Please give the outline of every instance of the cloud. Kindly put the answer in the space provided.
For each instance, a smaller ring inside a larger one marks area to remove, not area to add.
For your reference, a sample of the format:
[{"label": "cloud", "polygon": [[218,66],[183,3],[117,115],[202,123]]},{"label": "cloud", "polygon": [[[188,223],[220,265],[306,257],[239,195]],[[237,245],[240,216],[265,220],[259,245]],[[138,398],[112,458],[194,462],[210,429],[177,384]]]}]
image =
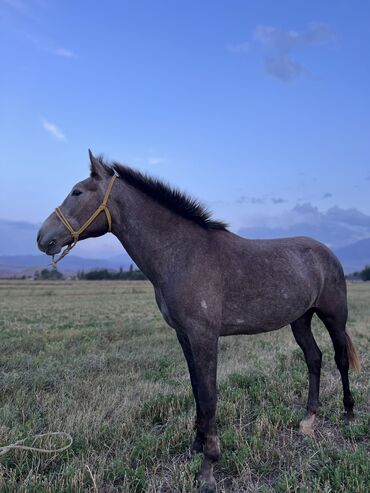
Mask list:
[{"label": "cloud", "polygon": [[265,68],[267,73],[272,76],[284,82],[288,82],[297,78],[302,74],[304,70],[303,66],[298,63],[294,62],[289,56],[285,55],[278,56],[268,57],[265,60]]},{"label": "cloud", "polygon": [[43,128],[55,138],[60,141],[64,142],[68,141],[67,140],[65,136],[61,130],[54,124],[50,122],[45,119],[43,119],[42,118]]},{"label": "cloud", "polygon": [[359,226],[370,229],[370,216],[363,213],[354,208],[347,209],[343,209],[337,206],[332,206],[334,207],[329,208],[326,214],[326,218],[332,221],[344,224],[351,226]]},{"label": "cloud", "polygon": [[278,204],[285,203],[286,201],[286,200],[280,197],[274,197],[272,198],[271,199],[272,203],[274,204]]},{"label": "cloud", "polygon": [[288,201],[280,197],[273,197],[269,199],[265,197],[259,197],[242,195],[236,199],[236,203],[239,204],[251,204],[255,205],[264,204],[269,200],[274,204],[281,204],[286,202]]},{"label": "cloud", "polygon": [[250,43],[246,41],[238,43],[229,43],[227,46],[228,51],[232,53],[246,53],[249,51],[250,47]]},{"label": "cloud", "polygon": [[[36,36],[27,30],[22,29],[18,29],[13,31],[15,37],[32,44],[41,51],[47,52],[60,57],[69,58],[78,58],[76,54],[71,50],[59,45],[54,40],[44,36]],[[2,3],[9,7],[9,11],[13,11],[13,14],[19,17],[26,17],[29,19],[40,21],[36,16],[38,8],[32,9],[31,1],[17,0],[0,0],[0,15],[2,13],[1,9]],[[38,0],[34,6],[46,6],[43,0]]]},{"label": "cloud", "polygon": [[312,25],[305,31],[283,31],[270,26],[259,25],[254,31],[253,36],[254,40],[266,47],[277,51],[281,53],[286,53],[297,47],[310,44],[321,44],[326,43],[335,39],[334,31],[328,26],[324,24],[315,24],[317,25]]},{"label": "cloud", "polygon": [[334,195],[333,194],[328,192],[326,193],[322,196],[322,199],[330,198]]},{"label": "cloud", "polygon": [[335,39],[335,33],[330,27],[324,24],[311,25],[304,31],[285,31],[269,26],[260,25],[253,31],[253,39],[257,45],[261,47],[265,53],[264,57],[265,69],[268,74],[284,82],[288,82],[297,78],[305,72],[304,66],[293,59],[290,53],[300,47],[311,45],[317,45],[329,43]]},{"label": "cloud", "polygon": [[251,197],[243,195],[242,195],[235,201],[239,204],[249,203],[252,204],[256,205],[257,204],[262,204],[266,201],[265,200],[264,198],[256,197]]},{"label": "cloud", "polygon": [[321,211],[315,206],[308,202],[296,205],[291,209],[278,216],[260,217],[254,219],[251,224],[242,228],[238,231],[240,235],[251,238],[275,238],[293,236],[311,236],[329,245],[337,248],[348,245],[362,239],[370,237],[370,216],[363,213],[355,208],[345,209],[335,206],[331,207],[325,211]]},{"label": "cloud", "polygon": [[77,55],[73,52],[70,50],[61,47],[54,50],[51,50],[54,54],[61,57],[72,58],[77,58]]}]

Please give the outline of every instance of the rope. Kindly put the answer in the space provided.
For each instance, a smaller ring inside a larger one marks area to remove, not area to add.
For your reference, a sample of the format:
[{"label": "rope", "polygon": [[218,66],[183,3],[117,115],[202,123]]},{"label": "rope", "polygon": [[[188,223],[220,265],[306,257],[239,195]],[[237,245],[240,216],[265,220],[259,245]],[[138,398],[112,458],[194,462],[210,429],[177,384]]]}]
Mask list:
[{"label": "rope", "polygon": [[73,228],[68,220],[58,206],[55,210],[55,213],[64,226],[67,228],[71,235],[73,240],[72,244],[67,246],[66,248],[55,261],[53,254],[51,264],[53,268],[56,268],[56,264],[61,260],[69,253],[79,240],[79,236],[85,231],[101,212],[105,212],[108,224],[108,231],[111,232],[112,221],[110,212],[107,206],[107,202],[109,198],[114,182],[117,177],[118,176],[114,174],[111,179],[107,189],[102,203],[82,226],[76,231]]},{"label": "rope", "polygon": [[69,448],[73,444],[73,440],[72,436],[68,433],[64,432],[49,432],[42,434],[37,434],[32,437],[34,441],[41,438],[48,436],[63,436],[67,438],[69,442],[68,444],[62,447],[55,449],[47,449],[30,446],[21,445],[26,441],[30,438],[25,438],[18,441],[12,444],[0,447],[0,456],[5,454],[14,449],[18,449],[30,451],[34,451],[42,453],[59,453]]}]

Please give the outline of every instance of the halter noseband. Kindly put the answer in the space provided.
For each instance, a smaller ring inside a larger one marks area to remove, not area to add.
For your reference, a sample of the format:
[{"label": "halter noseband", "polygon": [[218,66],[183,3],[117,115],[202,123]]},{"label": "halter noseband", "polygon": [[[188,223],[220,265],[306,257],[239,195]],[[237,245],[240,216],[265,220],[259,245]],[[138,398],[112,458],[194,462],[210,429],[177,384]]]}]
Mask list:
[{"label": "halter noseband", "polygon": [[56,269],[56,264],[66,256],[76,244],[79,240],[79,236],[85,231],[98,216],[102,212],[104,211],[106,215],[108,223],[108,231],[111,232],[112,221],[110,212],[107,206],[107,202],[111,192],[114,182],[117,177],[118,176],[114,174],[111,179],[106,192],[102,203],[82,226],[76,231],[73,228],[59,207],[55,208],[55,213],[64,226],[68,229],[73,239],[73,243],[67,246],[61,254],[58,259],[54,260],[54,254],[52,257],[52,266]]}]

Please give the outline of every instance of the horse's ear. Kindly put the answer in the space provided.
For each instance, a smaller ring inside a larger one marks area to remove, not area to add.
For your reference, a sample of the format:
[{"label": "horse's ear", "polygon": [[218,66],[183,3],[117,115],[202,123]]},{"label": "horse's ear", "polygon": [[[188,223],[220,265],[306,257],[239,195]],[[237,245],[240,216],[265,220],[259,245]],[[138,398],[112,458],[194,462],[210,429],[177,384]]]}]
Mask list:
[{"label": "horse's ear", "polygon": [[90,173],[91,177],[95,178],[99,178],[103,176],[105,170],[103,165],[92,153],[90,149],[88,150],[90,162]]}]

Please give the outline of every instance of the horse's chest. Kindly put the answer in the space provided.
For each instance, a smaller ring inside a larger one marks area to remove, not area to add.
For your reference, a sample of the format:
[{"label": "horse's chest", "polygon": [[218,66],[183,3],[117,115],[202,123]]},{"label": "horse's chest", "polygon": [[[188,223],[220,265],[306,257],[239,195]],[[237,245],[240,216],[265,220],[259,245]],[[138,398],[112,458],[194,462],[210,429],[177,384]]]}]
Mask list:
[{"label": "horse's chest", "polygon": [[155,296],[158,307],[164,319],[168,325],[174,328],[176,324],[175,321],[171,315],[171,312],[166,301],[166,299],[162,292],[159,288],[155,288]]}]

